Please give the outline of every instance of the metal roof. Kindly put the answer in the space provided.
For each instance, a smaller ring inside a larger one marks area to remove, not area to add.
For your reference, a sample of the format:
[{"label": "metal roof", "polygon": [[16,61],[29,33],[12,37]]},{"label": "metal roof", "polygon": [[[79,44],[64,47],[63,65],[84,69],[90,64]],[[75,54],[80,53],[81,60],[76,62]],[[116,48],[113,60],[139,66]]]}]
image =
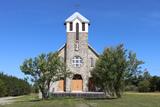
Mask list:
[{"label": "metal roof", "polygon": [[74,19],[79,18],[82,22],[86,22],[89,23],[89,20],[83,16],[78,12],[74,12],[76,13],[73,13],[70,17],[65,20],[65,22],[72,22]]}]

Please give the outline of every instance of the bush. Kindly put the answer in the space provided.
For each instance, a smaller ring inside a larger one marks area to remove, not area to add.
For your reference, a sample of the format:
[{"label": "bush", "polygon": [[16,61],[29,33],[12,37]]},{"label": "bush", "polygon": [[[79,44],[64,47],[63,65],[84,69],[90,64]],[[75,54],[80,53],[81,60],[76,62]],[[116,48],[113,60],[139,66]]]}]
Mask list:
[{"label": "bush", "polygon": [[140,81],[138,85],[138,91],[141,92],[149,92],[150,90],[150,82],[147,80],[142,80],[144,81]]}]

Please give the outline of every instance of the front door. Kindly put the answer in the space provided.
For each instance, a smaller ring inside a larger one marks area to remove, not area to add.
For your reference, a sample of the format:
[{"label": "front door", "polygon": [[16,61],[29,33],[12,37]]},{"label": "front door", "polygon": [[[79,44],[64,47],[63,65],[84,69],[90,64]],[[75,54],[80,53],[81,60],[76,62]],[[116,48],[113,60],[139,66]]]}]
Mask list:
[{"label": "front door", "polygon": [[83,81],[81,77],[81,75],[76,75],[78,74],[74,75],[73,79],[72,80],[72,84],[71,88],[72,92],[76,91],[74,92],[78,91],[82,91],[83,85]]},{"label": "front door", "polygon": [[72,91],[82,91],[82,80],[72,80]]}]

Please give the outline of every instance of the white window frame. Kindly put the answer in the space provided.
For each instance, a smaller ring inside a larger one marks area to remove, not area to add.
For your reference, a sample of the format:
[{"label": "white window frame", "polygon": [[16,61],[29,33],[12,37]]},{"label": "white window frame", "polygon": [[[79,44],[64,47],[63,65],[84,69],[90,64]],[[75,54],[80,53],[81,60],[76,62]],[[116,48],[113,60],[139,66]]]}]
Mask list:
[{"label": "white window frame", "polygon": [[81,66],[83,62],[82,58],[79,56],[74,56],[72,60],[72,65],[75,67],[81,67]]}]

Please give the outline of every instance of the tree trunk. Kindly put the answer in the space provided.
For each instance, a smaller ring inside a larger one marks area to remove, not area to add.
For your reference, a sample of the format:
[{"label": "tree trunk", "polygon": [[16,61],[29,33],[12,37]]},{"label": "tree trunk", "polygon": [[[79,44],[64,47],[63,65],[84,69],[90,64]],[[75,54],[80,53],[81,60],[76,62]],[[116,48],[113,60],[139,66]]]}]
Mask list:
[{"label": "tree trunk", "polygon": [[45,100],[49,98],[49,91],[44,88],[43,88],[39,86],[40,90],[42,94],[42,100]]},{"label": "tree trunk", "polygon": [[64,92],[66,92],[66,76],[64,79]]}]

